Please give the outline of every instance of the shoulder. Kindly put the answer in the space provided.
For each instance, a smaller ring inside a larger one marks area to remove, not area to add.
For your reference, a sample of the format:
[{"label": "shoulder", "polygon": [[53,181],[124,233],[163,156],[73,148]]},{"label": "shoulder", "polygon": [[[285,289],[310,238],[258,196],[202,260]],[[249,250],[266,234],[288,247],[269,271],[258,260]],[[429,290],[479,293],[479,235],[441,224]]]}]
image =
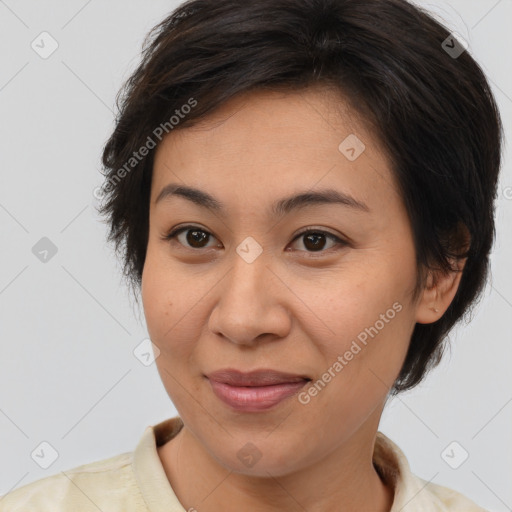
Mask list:
[{"label": "shoulder", "polygon": [[75,467],[33,482],[18,488],[0,497],[0,512],[62,512],[71,510],[78,512],[93,510],[108,510],[112,512],[147,511],[146,507],[139,491],[132,467],[132,453],[124,453],[116,456]]},{"label": "shoulder", "polygon": [[425,494],[436,508],[432,508],[435,510],[450,512],[489,512],[462,494],[455,490],[438,484],[430,483],[416,476],[417,481],[423,486]]},{"label": "shoulder", "polygon": [[391,512],[489,512],[484,509],[459,492],[447,487],[427,481],[414,474],[403,451],[388,437],[379,431],[377,433],[373,460],[383,479],[390,483],[394,489],[394,499]]}]

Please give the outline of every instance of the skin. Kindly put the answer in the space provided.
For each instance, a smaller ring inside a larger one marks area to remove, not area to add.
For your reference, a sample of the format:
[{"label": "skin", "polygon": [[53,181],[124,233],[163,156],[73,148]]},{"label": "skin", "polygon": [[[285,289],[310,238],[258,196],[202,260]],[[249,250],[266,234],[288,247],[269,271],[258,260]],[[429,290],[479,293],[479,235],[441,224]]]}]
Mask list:
[{"label": "skin", "polygon": [[[228,102],[196,126],[170,132],[156,150],[151,192],[149,238],[142,282],[142,298],[149,335],[161,352],[156,362],[162,381],[185,426],[180,433],[157,450],[167,476],[183,507],[201,512],[226,511],[390,511],[393,499],[393,486],[380,478],[371,462],[376,434],[388,392],[399,373],[416,322],[427,323],[437,320],[451,303],[461,274],[445,275],[427,285],[416,302],[411,299],[416,277],[415,254],[410,223],[387,159],[374,135],[336,93],[316,88],[300,92],[250,92]],[[214,395],[205,374],[227,367],[247,371],[264,367],[307,376],[317,382],[365,328],[371,326],[397,302],[402,308],[307,405],[292,396],[266,412],[241,412],[231,409]],[[369,212],[334,204],[316,204],[277,219],[266,213],[272,202],[296,192],[330,187],[349,194],[368,205]],[[169,183],[191,186],[206,191],[227,206],[222,215],[178,196],[154,203],[162,188]],[[367,147],[355,161],[349,161],[337,147],[350,134],[355,134]],[[240,257],[235,248],[251,235],[264,250],[251,264]],[[298,231],[311,227],[332,234],[349,243],[340,246],[328,237],[320,238],[320,251]],[[204,240],[191,238],[185,231],[172,240],[163,239],[172,228],[190,223],[211,235]],[[250,441],[263,456],[251,468],[243,464],[236,453]]]}]

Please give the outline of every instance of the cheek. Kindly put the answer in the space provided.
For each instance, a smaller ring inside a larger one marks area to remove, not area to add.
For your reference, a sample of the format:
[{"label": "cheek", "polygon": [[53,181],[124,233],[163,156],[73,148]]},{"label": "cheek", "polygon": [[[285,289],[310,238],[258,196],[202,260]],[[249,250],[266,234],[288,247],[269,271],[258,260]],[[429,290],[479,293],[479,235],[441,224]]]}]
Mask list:
[{"label": "cheek", "polygon": [[159,349],[162,356],[157,359],[157,364],[178,367],[177,363],[189,358],[195,347],[203,322],[201,303],[211,286],[208,279],[185,272],[182,266],[171,265],[168,259],[157,251],[148,249],[142,277],[141,290],[142,300],[148,333],[152,341]]},{"label": "cheek", "polygon": [[[308,415],[312,424],[321,423],[318,427],[327,440],[356,431],[385,399],[399,372],[406,354],[410,332],[406,308],[399,301],[391,302],[389,297],[384,294],[381,302],[374,299],[370,307],[367,302],[366,308],[355,307],[356,301],[352,302],[347,299],[338,301],[338,307],[330,309],[329,318],[338,320],[331,325],[335,333],[319,337],[318,329],[314,332],[309,332],[308,337],[316,346],[312,356],[316,361],[316,377],[298,398],[304,413]],[[324,412],[328,411],[328,421]]]},{"label": "cheek", "polygon": [[163,353],[167,348],[166,339],[172,338],[173,332],[173,317],[177,315],[176,309],[182,297],[177,297],[176,292],[178,284],[175,279],[176,273],[168,269],[156,252],[149,245],[142,276],[141,291],[143,307],[149,335],[151,339],[159,348]]},{"label": "cheek", "polygon": [[377,394],[384,393],[393,383],[401,367],[407,351],[414,324],[414,313],[409,294],[415,278],[414,261],[378,258],[370,254],[359,256],[358,263],[351,266],[351,270],[325,280],[313,292],[311,283],[304,282],[302,290],[298,290],[298,295],[308,297],[308,303],[315,314],[307,313],[310,320],[301,325],[321,356],[322,364],[317,366],[322,381],[332,380],[338,382],[332,388],[345,388],[349,394],[359,395],[369,389],[374,389]]}]

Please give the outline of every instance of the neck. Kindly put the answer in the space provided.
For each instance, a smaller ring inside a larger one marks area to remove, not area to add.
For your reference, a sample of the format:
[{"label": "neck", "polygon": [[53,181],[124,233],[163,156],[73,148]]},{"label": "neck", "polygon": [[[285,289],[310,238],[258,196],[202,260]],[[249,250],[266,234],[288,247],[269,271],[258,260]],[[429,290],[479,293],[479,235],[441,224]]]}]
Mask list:
[{"label": "neck", "polygon": [[[186,510],[195,510],[206,512],[250,510],[256,512],[270,512],[295,509],[316,512],[336,511],[353,512],[364,510],[379,512],[390,512],[394,493],[392,486],[383,481],[373,466],[373,443],[361,444],[358,439],[351,439],[347,446],[339,447],[326,457],[307,467],[283,476],[258,477],[237,473],[227,469],[206,452],[195,436],[184,426],[177,436],[157,450],[167,476],[176,495]],[[360,446],[370,446],[364,454]]]}]

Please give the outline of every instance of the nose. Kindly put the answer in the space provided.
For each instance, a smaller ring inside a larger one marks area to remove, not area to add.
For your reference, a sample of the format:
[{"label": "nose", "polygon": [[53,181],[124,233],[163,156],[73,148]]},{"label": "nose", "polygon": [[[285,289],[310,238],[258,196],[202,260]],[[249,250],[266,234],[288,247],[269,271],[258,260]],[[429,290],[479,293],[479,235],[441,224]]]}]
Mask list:
[{"label": "nose", "polygon": [[291,327],[291,319],[285,303],[291,292],[268,265],[268,259],[262,254],[250,264],[235,252],[232,268],[215,289],[218,295],[209,319],[209,328],[211,332],[239,345],[251,345],[286,337]]}]

